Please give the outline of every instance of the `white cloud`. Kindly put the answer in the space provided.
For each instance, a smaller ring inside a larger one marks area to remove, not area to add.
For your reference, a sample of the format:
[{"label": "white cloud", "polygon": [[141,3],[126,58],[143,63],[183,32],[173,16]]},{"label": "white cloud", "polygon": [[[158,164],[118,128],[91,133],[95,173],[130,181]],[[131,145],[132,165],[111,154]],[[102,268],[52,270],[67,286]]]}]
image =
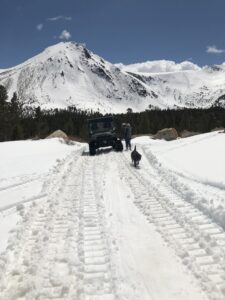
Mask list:
[{"label": "white cloud", "polygon": [[218,54],[225,53],[225,49],[218,49],[215,45],[213,46],[207,46],[206,52],[212,54]]},{"label": "white cloud", "polygon": [[41,23],[37,25],[36,28],[39,32],[40,31],[42,30],[44,25]]},{"label": "white cloud", "polygon": [[69,31],[65,30],[63,30],[59,36],[59,39],[66,40],[70,39],[71,37],[71,35]]},{"label": "white cloud", "polygon": [[72,19],[72,17],[66,16],[59,15],[61,16],[50,17],[52,18],[47,18],[47,21],[52,21],[52,22],[60,20],[71,21]]},{"label": "white cloud", "polygon": [[146,62],[127,65],[120,64],[116,64],[116,66],[126,71],[131,72],[152,73],[177,72],[191,70],[196,70],[196,71],[201,69],[199,66],[189,61],[184,61],[180,63],[177,63],[173,61],[163,60],[158,60],[156,61],[146,61]]}]

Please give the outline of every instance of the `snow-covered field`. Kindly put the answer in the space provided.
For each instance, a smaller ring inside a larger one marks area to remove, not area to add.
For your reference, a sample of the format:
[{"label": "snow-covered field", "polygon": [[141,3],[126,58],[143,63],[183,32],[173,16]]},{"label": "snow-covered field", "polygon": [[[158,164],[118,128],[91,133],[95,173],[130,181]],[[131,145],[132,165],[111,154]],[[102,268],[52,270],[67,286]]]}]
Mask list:
[{"label": "snow-covered field", "polygon": [[60,140],[54,139],[49,140],[35,141],[24,141],[0,143],[0,171],[0,225],[0,252],[5,250],[8,232],[16,223],[19,219],[19,216],[25,204],[28,205],[35,200],[37,201],[42,200],[47,196],[45,189],[45,183],[54,171],[53,168],[58,162],[75,149],[80,149],[82,145],[72,146],[68,146]]},{"label": "snow-covered field", "polygon": [[127,300],[153,299],[160,300],[198,300],[215,299],[221,300],[225,298],[225,169],[225,133],[214,132],[171,142],[155,141],[147,137],[136,138],[132,141],[143,155],[139,168],[135,169],[130,162],[130,152],[119,153],[102,151],[94,157],[87,156],[87,145],[83,144],[66,145],[57,139],[0,143],[0,171],[0,300],[44,300],[53,299],[108,300],[116,299]]}]

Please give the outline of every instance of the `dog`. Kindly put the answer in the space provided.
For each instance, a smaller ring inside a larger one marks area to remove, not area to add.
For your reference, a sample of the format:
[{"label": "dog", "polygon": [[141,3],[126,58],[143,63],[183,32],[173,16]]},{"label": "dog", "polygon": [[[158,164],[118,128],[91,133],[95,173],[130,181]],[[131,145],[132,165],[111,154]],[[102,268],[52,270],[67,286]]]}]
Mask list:
[{"label": "dog", "polygon": [[137,167],[138,166],[141,159],[141,155],[136,149],[136,145],[134,149],[131,153],[131,158],[132,162],[134,165],[134,167]]}]

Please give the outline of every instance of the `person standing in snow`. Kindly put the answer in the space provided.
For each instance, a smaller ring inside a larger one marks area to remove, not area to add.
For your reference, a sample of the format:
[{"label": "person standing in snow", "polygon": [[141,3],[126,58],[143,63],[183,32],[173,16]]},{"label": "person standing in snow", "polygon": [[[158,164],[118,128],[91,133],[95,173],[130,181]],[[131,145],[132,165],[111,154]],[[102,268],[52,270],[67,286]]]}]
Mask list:
[{"label": "person standing in snow", "polygon": [[125,140],[125,132],[127,124],[126,123],[122,123],[120,136],[122,141],[124,138]]},{"label": "person standing in snow", "polygon": [[130,124],[128,122],[125,127],[124,133],[124,137],[126,145],[126,150],[131,150],[131,143],[132,129]]}]

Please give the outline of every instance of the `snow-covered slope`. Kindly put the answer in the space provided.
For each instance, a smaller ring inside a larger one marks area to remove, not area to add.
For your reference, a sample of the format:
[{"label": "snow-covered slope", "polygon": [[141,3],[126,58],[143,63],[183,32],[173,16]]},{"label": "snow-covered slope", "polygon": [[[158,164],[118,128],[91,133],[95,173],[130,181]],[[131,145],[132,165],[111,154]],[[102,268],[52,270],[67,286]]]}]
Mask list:
[{"label": "snow-covered slope", "polygon": [[213,104],[224,106],[225,84],[225,65],[213,67],[200,68],[191,62],[183,62],[179,64],[169,61],[161,61],[149,62],[127,66],[121,64],[113,65],[86,49],[84,45],[70,42],[56,44],[46,49],[40,54],[13,68],[0,71],[0,83],[6,86],[10,98],[15,90],[18,94],[20,99],[29,105],[39,105],[44,108],[68,107],[73,105],[78,108],[106,112],[126,112],[127,108],[131,108],[135,111],[142,111],[154,107],[165,108],[188,107],[209,107]]},{"label": "snow-covered slope", "polygon": [[13,68],[6,70],[0,74],[0,83],[6,86],[9,92],[10,97],[15,90],[25,103],[39,105],[46,108],[59,107],[66,107],[74,104],[77,108],[99,110],[103,112],[117,112],[126,111],[128,107],[138,110],[143,110],[151,103],[158,105],[156,99],[150,88],[146,88],[138,79],[122,71],[117,67],[89,51],[83,45],[69,42],[70,43],[60,43],[54,46],[47,48],[44,52]]},{"label": "snow-covered slope", "polygon": [[173,62],[163,61],[156,62],[149,62],[141,64],[127,65],[129,66],[120,65],[121,69],[134,76],[151,88],[160,100],[164,99],[164,105],[170,108],[174,107],[205,108],[212,106],[220,106],[225,107],[225,64],[218,66],[207,67],[200,68],[196,65],[186,62],[179,64],[174,64]]}]

